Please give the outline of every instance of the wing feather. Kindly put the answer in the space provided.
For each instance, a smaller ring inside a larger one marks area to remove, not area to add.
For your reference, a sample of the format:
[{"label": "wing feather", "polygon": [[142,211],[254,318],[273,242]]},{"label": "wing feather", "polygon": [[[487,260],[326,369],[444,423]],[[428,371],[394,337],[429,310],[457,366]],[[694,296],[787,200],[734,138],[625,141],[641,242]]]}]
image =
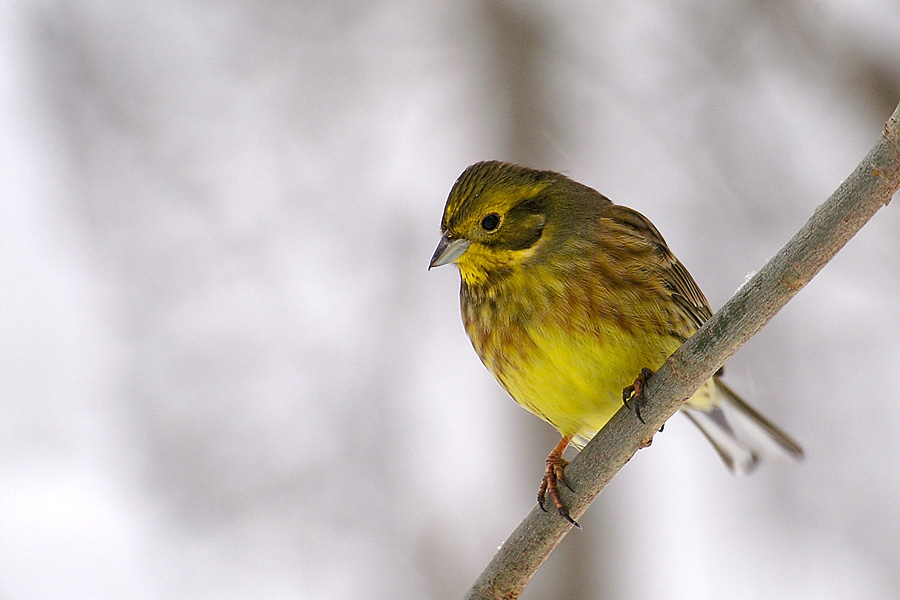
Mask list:
[{"label": "wing feather", "polygon": [[712,311],[706,298],[693,278],[684,266],[669,249],[663,237],[652,223],[642,214],[627,207],[613,204],[604,208],[602,217],[609,219],[639,235],[654,244],[662,262],[662,268],[664,283],[673,301],[696,330],[711,317]]}]

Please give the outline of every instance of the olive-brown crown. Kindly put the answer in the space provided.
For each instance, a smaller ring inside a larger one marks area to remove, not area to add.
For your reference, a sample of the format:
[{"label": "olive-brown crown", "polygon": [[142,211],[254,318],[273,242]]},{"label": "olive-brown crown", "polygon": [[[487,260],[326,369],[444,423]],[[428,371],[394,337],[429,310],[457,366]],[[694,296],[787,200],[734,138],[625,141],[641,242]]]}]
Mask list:
[{"label": "olive-brown crown", "polygon": [[488,248],[511,251],[522,250],[532,247],[544,234],[546,228],[577,228],[578,222],[585,223],[590,221],[590,214],[610,202],[601,194],[556,172],[537,170],[499,161],[484,161],[470,166],[458,178],[449,195],[441,223],[442,232],[453,238],[463,238]]}]

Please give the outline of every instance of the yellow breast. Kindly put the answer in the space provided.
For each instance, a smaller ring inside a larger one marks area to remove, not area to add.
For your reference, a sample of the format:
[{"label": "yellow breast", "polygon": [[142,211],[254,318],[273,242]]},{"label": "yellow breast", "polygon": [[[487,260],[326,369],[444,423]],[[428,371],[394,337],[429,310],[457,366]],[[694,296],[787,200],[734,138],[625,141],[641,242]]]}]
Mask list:
[{"label": "yellow breast", "polygon": [[617,321],[577,314],[577,309],[552,315],[539,311],[519,320],[501,318],[496,303],[488,303],[477,316],[471,311],[463,311],[467,331],[478,354],[486,366],[517,402],[558,429],[562,435],[588,440],[605,425],[622,404],[622,389],[632,383],[642,368],[657,369],[680,342],[671,337],[626,329]]},{"label": "yellow breast", "polygon": [[650,260],[635,249],[613,260],[617,245],[607,248],[572,239],[566,251],[535,260],[513,254],[500,265],[494,255],[491,272],[475,278],[476,268],[471,262],[459,262],[462,275],[461,299],[463,320],[472,343],[485,365],[517,402],[558,429],[566,437],[578,436],[586,441],[602,428],[622,405],[622,390],[635,381],[642,368],[657,369],[691,332],[687,323],[678,322],[663,278],[644,267]]}]

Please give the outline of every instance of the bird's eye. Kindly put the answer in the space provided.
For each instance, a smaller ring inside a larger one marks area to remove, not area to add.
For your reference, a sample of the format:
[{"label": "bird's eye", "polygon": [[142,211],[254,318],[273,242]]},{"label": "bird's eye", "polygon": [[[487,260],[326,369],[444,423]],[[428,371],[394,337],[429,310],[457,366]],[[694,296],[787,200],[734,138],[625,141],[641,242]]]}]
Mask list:
[{"label": "bird's eye", "polygon": [[500,222],[500,216],[496,213],[491,213],[482,218],[481,225],[484,230],[488,232],[494,231],[499,226]]}]

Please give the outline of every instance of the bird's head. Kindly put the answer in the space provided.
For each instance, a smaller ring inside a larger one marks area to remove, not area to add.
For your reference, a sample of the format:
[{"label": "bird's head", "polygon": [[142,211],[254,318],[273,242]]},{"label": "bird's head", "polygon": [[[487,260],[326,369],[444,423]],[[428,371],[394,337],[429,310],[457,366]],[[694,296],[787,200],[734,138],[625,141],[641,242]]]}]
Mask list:
[{"label": "bird's head", "polygon": [[456,262],[466,285],[476,285],[497,274],[512,269],[526,261],[543,245],[542,241],[553,225],[553,217],[560,207],[559,198],[566,196],[562,188],[575,183],[556,172],[535,170],[503,162],[489,161],[474,164],[464,171],[453,186],[445,207],[441,224],[442,237],[429,264],[429,268]]}]

